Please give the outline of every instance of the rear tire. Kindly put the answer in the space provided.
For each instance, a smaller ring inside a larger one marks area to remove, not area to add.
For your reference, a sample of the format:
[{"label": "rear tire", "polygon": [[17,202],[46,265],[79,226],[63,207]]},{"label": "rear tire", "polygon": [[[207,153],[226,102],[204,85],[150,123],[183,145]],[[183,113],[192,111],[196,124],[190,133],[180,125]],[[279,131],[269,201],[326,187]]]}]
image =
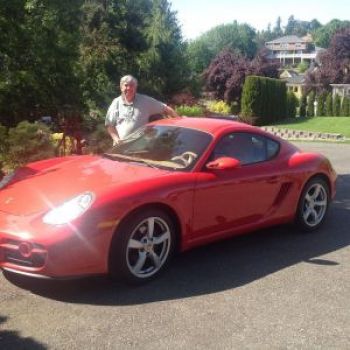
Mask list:
[{"label": "rear tire", "polygon": [[308,181],[303,190],[300,197],[297,211],[296,216],[296,223],[303,231],[308,232],[313,231],[319,228],[323,224],[328,210],[329,202],[330,195],[329,186],[323,178],[319,177],[315,177]]},{"label": "rear tire", "polygon": [[163,211],[156,209],[146,209],[131,215],[120,227],[113,238],[110,251],[109,266],[110,275],[115,279],[121,279],[130,284],[140,284],[145,283],[155,278],[164,270],[173,254],[175,246],[175,227],[170,217]]}]

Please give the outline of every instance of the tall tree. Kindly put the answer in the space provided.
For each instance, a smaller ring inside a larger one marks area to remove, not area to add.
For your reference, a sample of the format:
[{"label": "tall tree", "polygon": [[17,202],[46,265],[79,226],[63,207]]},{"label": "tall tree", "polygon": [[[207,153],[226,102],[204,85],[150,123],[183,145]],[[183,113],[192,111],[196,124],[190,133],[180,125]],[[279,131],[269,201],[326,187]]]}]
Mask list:
[{"label": "tall tree", "polygon": [[186,75],[188,74],[187,65],[185,61],[185,48],[182,42],[182,37],[180,28],[176,17],[176,13],[172,11],[170,3],[166,0],[153,0],[151,11],[144,29],[147,46],[147,50],[140,56],[139,65],[139,73],[141,80],[141,88],[150,93],[157,96],[161,96],[168,95],[182,88]]},{"label": "tall tree", "polygon": [[273,27],[273,32],[276,37],[279,37],[283,35],[283,31],[281,25],[281,18],[279,15],[276,21],[274,29]]},{"label": "tall tree", "polygon": [[247,24],[240,24],[236,21],[228,24],[223,24],[215,27],[202,35],[197,39],[188,43],[188,54],[191,67],[193,67],[193,71],[198,74],[203,72],[209,65],[212,60],[225,48],[236,51],[250,59],[251,59],[255,56],[257,51],[256,36],[255,30]]},{"label": "tall tree", "polygon": [[320,56],[320,66],[316,71],[309,73],[306,77],[307,84],[310,86],[316,86],[321,87],[325,90],[329,90],[330,88],[329,84],[336,83],[350,83],[350,28],[345,28],[335,34],[332,39],[329,49]]},{"label": "tall tree", "polygon": [[78,46],[80,38],[78,29],[81,1],[79,0],[72,2],[68,0],[55,1],[47,0],[21,0],[11,1],[1,0],[0,7],[0,63],[1,67],[0,80],[0,114],[6,125],[13,125],[23,119],[33,120],[44,113],[56,113],[59,108],[67,104],[81,109],[82,99],[79,88],[80,78],[77,65],[79,55]]},{"label": "tall tree", "polygon": [[273,78],[278,78],[278,73],[279,63],[277,60],[273,61],[269,58],[269,50],[265,48],[261,48],[263,49],[260,49],[255,57],[251,62],[251,74]]},{"label": "tall tree", "polygon": [[346,28],[350,27],[350,21],[342,21],[337,19],[333,19],[332,21],[323,26],[321,26],[315,30],[314,34],[314,38],[316,45],[321,47],[324,48],[328,48],[330,44],[331,40],[331,39],[335,33],[344,28]]},{"label": "tall tree", "polygon": [[[82,21],[80,29],[82,36],[82,40],[80,46],[80,66],[84,78],[82,82],[81,88],[84,93],[84,97],[86,102],[90,108],[104,107],[109,103],[111,98],[116,94],[118,78],[127,71],[130,64],[129,53],[123,42],[129,35],[129,25],[126,17],[128,12],[127,6],[130,2],[124,2],[113,0],[108,1],[96,0],[90,0],[84,2],[82,9]],[[136,25],[132,31],[139,29]],[[134,47],[133,42],[130,47]],[[136,15],[134,20],[137,21]]]},{"label": "tall tree", "polygon": [[258,50],[265,47],[265,43],[273,40],[277,38],[276,34],[271,30],[271,24],[269,23],[266,30],[262,30],[257,32],[255,40],[257,44],[257,48]]},{"label": "tall tree", "polygon": [[267,51],[263,50],[251,61],[238,52],[226,48],[223,50],[213,59],[208,68],[204,73],[204,76],[206,84],[206,89],[214,92],[217,97],[228,102],[239,101],[244,82],[246,76],[251,75],[256,75],[270,77],[277,77],[278,71],[277,66],[274,62],[268,61],[266,56]]},{"label": "tall tree", "polygon": [[288,19],[287,25],[286,25],[284,34],[287,35],[293,35],[295,34],[296,22],[296,21],[293,15],[291,15]]},{"label": "tall tree", "polygon": [[229,102],[240,97],[245,77],[249,67],[248,62],[244,56],[238,52],[227,49],[224,49],[213,59],[208,68],[204,73],[204,77],[206,82],[206,89],[214,92],[216,97]]}]

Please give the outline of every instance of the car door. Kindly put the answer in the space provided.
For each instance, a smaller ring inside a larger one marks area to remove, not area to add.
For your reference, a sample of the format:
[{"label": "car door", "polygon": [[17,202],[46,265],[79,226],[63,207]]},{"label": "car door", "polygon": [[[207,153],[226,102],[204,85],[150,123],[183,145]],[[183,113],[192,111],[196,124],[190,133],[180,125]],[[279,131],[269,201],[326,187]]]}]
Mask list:
[{"label": "car door", "polygon": [[216,159],[223,156],[235,158],[241,161],[241,166],[233,169],[219,170],[212,170],[204,169],[198,175],[198,181],[195,188],[192,239],[200,239],[206,236],[215,235],[239,229],[245,226],[253,225],[263,222],[268,215],[277,197],[284,180],[280,170],[280,162],[278,158],[279,146],[278,142],[252,133],[231,133],[222,137],[215,147],[208,161]]}]

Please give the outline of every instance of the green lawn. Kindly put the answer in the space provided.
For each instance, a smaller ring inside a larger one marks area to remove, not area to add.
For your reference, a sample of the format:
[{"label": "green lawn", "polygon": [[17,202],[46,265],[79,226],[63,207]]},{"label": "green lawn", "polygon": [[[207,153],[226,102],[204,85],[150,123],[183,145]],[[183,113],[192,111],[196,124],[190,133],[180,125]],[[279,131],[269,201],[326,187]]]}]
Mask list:
[{"label": "green lawn", "polygon": [[321,132],[330,133],[336,133],[341,134],[350,139],[350,117],[315,117],[311,118],[303,118],[289,119],[273,126],[277,127],[303,131]]}]

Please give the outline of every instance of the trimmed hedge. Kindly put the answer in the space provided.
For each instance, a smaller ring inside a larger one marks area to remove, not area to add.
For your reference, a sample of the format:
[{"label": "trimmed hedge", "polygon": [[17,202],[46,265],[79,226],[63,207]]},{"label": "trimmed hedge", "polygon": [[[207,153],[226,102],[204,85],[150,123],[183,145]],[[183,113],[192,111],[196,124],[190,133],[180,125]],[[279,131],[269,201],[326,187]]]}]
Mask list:
[{"label": "trimmed hedge", "polygon": [[285,82],[275,79],[256,76],[248,76],[245,80],[242,93],[241,108],[241,119],[256,125],[264,125],[273,123],[285,119],[287,116],[287,91]]}]

